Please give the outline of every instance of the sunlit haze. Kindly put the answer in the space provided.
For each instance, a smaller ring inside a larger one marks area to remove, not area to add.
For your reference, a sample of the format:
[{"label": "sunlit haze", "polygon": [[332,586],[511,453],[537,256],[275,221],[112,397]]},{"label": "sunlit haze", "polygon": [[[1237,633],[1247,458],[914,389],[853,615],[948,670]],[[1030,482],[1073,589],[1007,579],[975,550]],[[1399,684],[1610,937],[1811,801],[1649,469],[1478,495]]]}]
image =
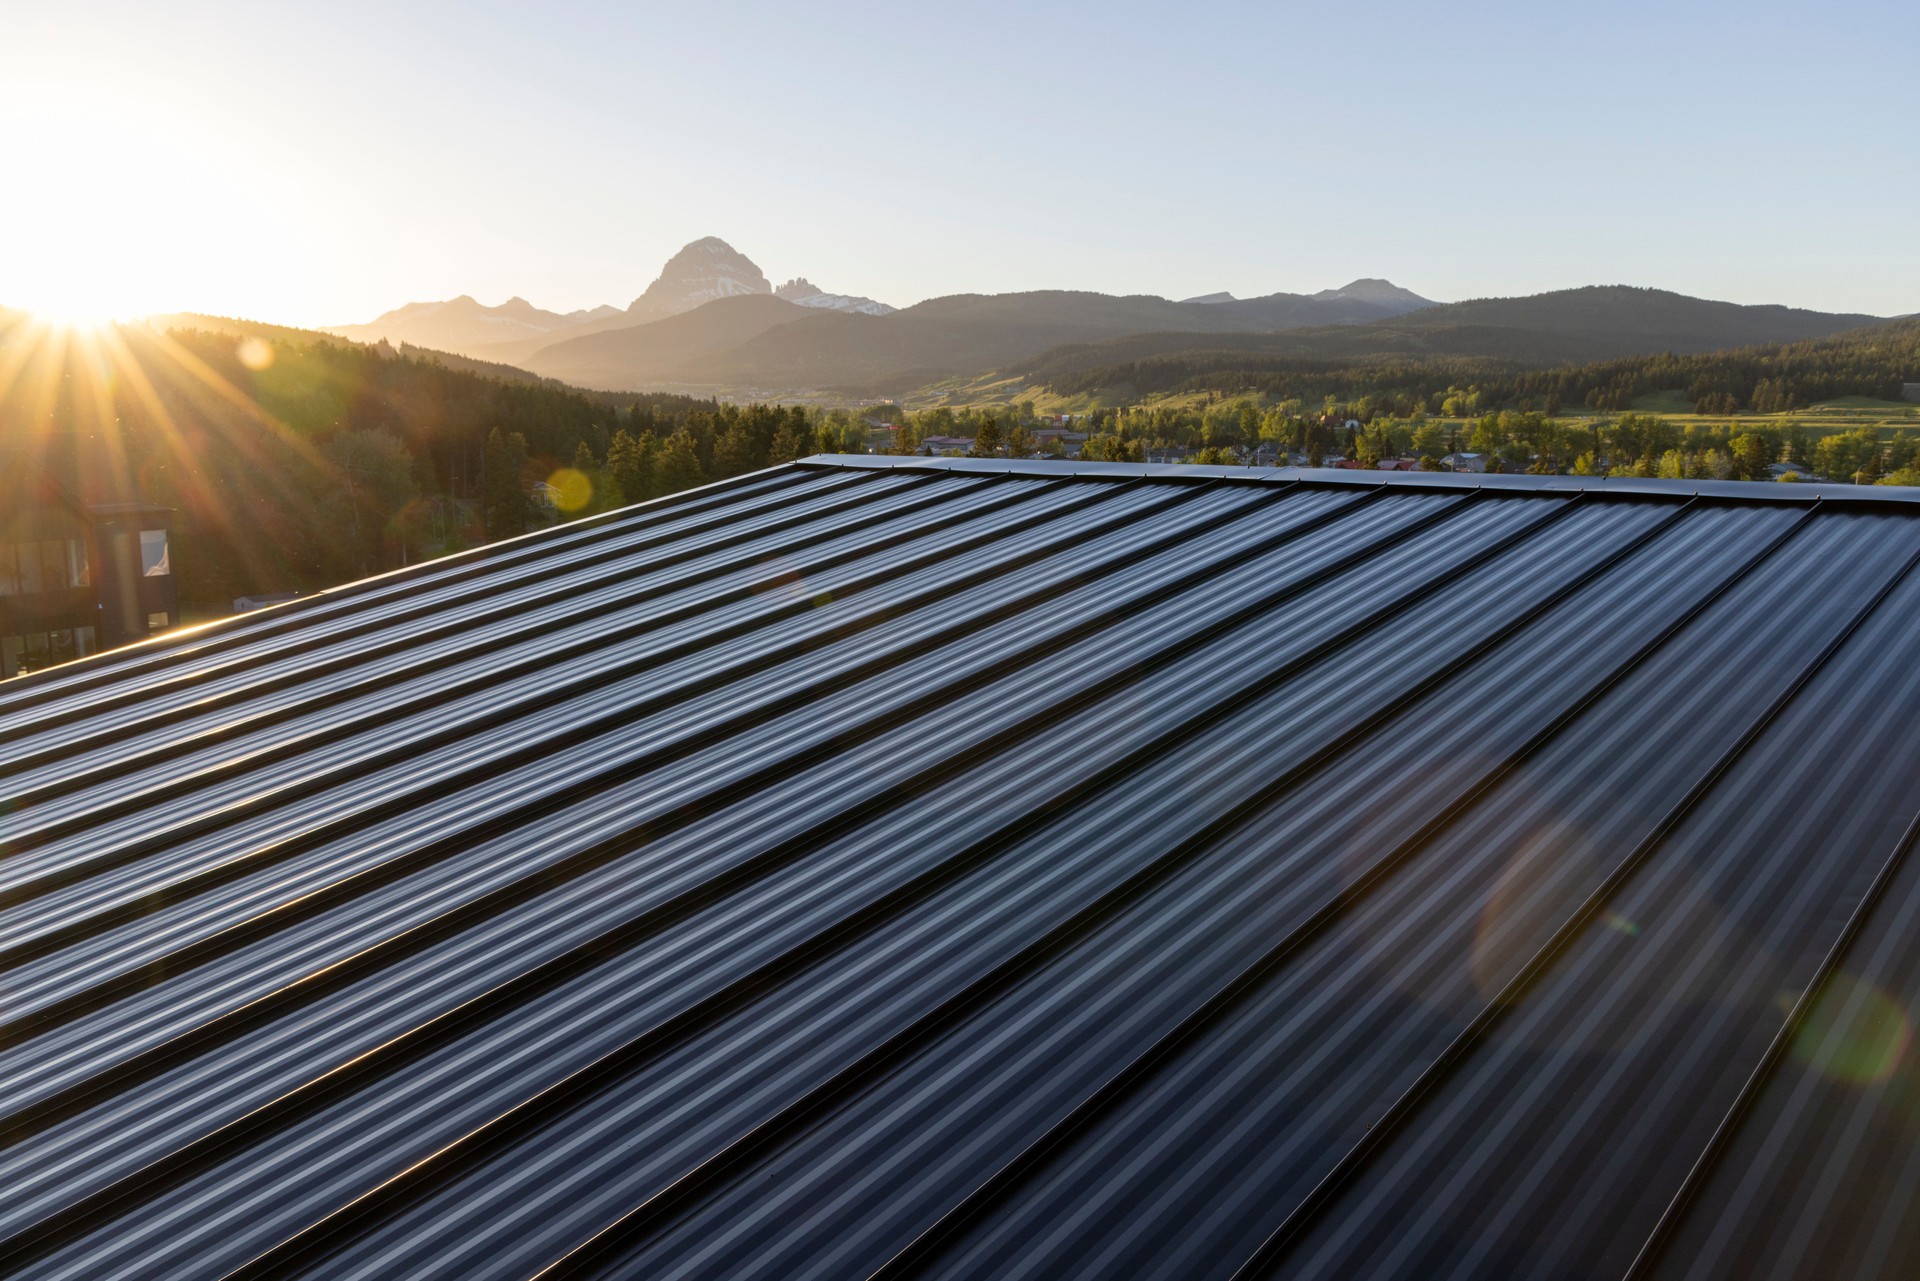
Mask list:
[{"label": "sunlit haze", "polygon": [[1738,301],[1893,314],[1920,311],[1920,148],[1910,93],[1920,7],[1890,0],[1784,3],[1194,5],[482,5],[44,4],[2,0],[0,88],[7,198],[0,202],[0,303],[69,319],[190,309],[307,325],[363,320],[408,300],[519,295],[556,310],[630,301],[682,243],[722,235],[777,280],[804,274],[823,288],[903,304],[949,292],[1057,288],[1182,295],[1310,290],[1380,275],[1440,300],[1625,282]]}]

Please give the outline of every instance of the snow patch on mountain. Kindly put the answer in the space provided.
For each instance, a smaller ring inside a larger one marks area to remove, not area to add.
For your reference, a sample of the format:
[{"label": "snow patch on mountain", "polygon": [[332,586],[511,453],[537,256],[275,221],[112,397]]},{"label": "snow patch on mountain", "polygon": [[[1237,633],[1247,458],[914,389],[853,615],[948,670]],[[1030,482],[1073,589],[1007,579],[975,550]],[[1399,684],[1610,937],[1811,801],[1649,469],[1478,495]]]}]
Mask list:
[{"label": "snow patch on mountain", "polygon": [[819,289],[804,277],[791,279],[774,291],[780,298],[801,306],[876,316],[890,314],[898,309],[867,297],[832,294]]}]

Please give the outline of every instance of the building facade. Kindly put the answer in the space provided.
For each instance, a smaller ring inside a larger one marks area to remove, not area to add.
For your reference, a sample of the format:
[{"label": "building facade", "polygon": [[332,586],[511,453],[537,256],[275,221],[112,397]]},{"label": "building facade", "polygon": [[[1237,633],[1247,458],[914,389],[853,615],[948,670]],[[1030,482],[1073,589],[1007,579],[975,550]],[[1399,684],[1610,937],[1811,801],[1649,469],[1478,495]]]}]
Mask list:
[{"label": "building facade", "polygon": [[171,550],[170,509],[140,503],[86,504],[43,473],[24,472],[0,479],[0,678],[33,671],[142,638],[176,625],[179,617]]}]

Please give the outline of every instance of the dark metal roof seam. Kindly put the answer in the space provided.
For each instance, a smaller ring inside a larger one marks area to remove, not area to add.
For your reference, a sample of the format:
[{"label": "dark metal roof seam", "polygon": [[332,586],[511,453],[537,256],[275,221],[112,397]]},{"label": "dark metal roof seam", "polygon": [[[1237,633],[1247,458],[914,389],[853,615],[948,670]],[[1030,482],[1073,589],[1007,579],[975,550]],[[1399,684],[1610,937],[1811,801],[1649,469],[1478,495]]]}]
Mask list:
[{"label": "dark metal roof seam", "polygon": [[[0,892],[0,909],[89,877],[108,867],[141,858],[212,825],[221,826],[238,817],[229,806],[188,824],[185,834],[178,828],[141,839],[129,847],[54,871],[30,884],[17,884]],[[652,711],[735,680],[745,666],[758,666],[795,657],[894,617],[903,616],[916,601],[887,603],[879,609],[837,628],[789,645],[775,655],[761,655],[708,676],[693,686],[673,687],[647,705]],[[1048,553],[1049,548],[1035,548],[998,561],[970,575],[946,581],[926,596],[950,595],[974,585],[1012,573]],[[638,713],[630,709],[609,709],[597,719],[568,726],[559,738],[565,742],[584,741],[610,724]],[[1126,513],[1094,528],[1090,533],[1105,533],[1135,521],[1144,520],[1177,503],[1185,496],[1174,494],[1161,504]],[[524,754],[541,755],[555,749],[556,742],[544,739],[542,745],[522,747],[517,755],[493,768],[492,774],[511,767]],[[689,653],[709,647],[715,638],[704,636],[688,644]],[[32,849],[32,843],[15,838],[11,843],[18,850]],[[406,798],[389,798],[385,803],[388,809],[401,805]],[[651,654],[635,661],[647,663],[658,657]],[[272,794],[281,801],[289,798],[286,791]],[[1117,565],[1125,561],[1123,556],[1114,558]]]},{"label": "dark metal roof seam", "polygon": [[[432,695],[385,705],[357,720],[344,720],[284,742],[273,751],[280,755],[334,740],[368,724],[393,719],[412,708],[427,708],[556,666],[764,593],[768,584],[763,579],[610,629],[591,633],[529,657],[511,667],[496,667],[436,689]],[[12,797],[15,813],[51,798],[79,791],[107,776],[124,774],[131,768],[163,761],[261,729],[312,715],[308,706],[292,701],[275,709],[173,739],[147,752],[117,757],[87,770],[79,770]],[[1019,504],[1051,488],[1002,495],[988,503],[916,524],[912,537],[916,541]],[[924,555],[859,580],[849,590],[858,591],[979,546],[996,535],[991,532],[965,542],[935,547]],[[682,578],[596,602],[595,608],[624,608],[695,585],[698,579]],[[835,555],[783,568],[782,573],[817,574],[873,555],[872,548],[850,547]],[[354,684],[354,697],[418,679],[423,673],[418,665],[398,667]],[[82,739],[12,764],[19,771],[94,749],[93,739]],[[885,510],[832,529],[836,538],[907,517],[909,513]],[[1028,520],[1012,522],[1007,529],[1023,529],[1076,512],[1103,495],[1093,494]],[[759,618],[757,626],[812,608],[809,602],[792,602]],[[550,701],[582,686],[578,678],[547,689],[542,696]],[[162,718],[160,723],[205,712],[202,705],[190,705]],[[254,753],[230,765],[256,767],[275,756]],[[934,499],[935,506],[968,497],[980,491],[960,490]],[[803,551],[818,539],[803,536],[784,546]],[[720,640],[744,633],[739,625],[715,633]],[[155,799],[162,794],[149,791],[125,803]],[[779,552],[777,548],[754,554],[753,563]],[[607,669],[598,669],[588,679],[605,681]],[[447,655],[433,656],[432,667],[450,661]],[[550,626],[543,622],[525,634],[534,635]],[[510,642],[491,639],[486,648]],[[103,817],[105,810],[93,810],[90,818]],[[215,774],[194,775],[201,783]]]},{"label": "dark metal roof seam", "polygon": [[[370,598],[364,593],[392,588],[395,595],[427,585],[438,588],[513,568],[597,539],[616,526],[641,529],[699,511],[725,506],[740,496],[733,491],[758,487],[774,495],[789,488],[805,491],[804,472],[795,468],[791,482],[772,469],[659,499],[631,508],[544,530],[345,584],[262,611],[221,621],[187,635],[169,634],[0,684],[0,718],[20,708],[121,680],[137,671],[170,665],[184,656],[214,653],[378,605],[385,597]],[[499,555],[493,550],[505,546],[516,548],[511,555]],[[451,562],[457,563],[454,573],[437,572]]]},{"label": "dark metal roof seam", "polygon": [[[57,1103],[61,1115],[71,1111],[76,1106],[83,1106],[85,1100],[77,1099],[58,1099],[45,1102],[29,1116],[16,1116],[10,1119],[10,1126],[17,1127],[21,1125],[39,1125],[50,1124],[50,1117],[42,1113],[42,1108],[54,1108]],[[11,1243],[0,1243],[0,1250],[15,1250],[26,1243],[22,1239],[28,1239],[52,1249],[52,1235],[57,1235],[60,1230],[54,1223],[46,1223],[42,1232],[32,1228],[17,1234]],[[1416,520],[1395,537],[1404,536],[1416,528],[1423,528],[1446,513],[1458,508],[1460,503],[1453,503],[1422,520]],[[1327,520],[1332,519],[1331,513],[1301,522],[1285,535],[1291,538],[1310,528],[1318,528]],[[1343,513],[1364,505],[1363,501],[1354,501],[1331,510],[1335,513]],[[337,979],[343,969],[335,965],[325,978]],[[1343,561],[1353,561],[1368,552],[1364,549],[1358,553],[1350,553]],[[1302,584],[1294,584],[1278,595],[1286,595],[1302,588]],[[64,1214],[59,1218],[65,1227],[71,1227],[71,1214]],[[87,1085],[92,1088],[92,1093],[98,1093],[98,1087],[105,1084],[98,1081],[93,1081]],[[40,1253],[40,1248],[36,1245],[29,1247],[36,1257]],[[633,839],[632,834],[622,838],[622,845]],[[1301,582],[1310,582],[1322,574],[1316,574]],[[186,1159],[186,1152],[180,1152],[179,1158]],[[124,1184],[122,1196],[127,1195]],[[138,1175],[131,1176],[138,1180]],[[199,1049],[197,1045],[191,1049]],[[0,1258],[4,1258],[4,1254],[0,1254]]]},{"label": "dark metal roof seam", "polygon": [[[346,626],[292,638],[272,649],[240,657],[216,669],[224,673],[238,673],[417,619],[430,619],[460,606],[492,599],[506,583],[486,582],[449,599],[415,602],[393,614],[372,612],[380,608],[378,601],[353,611],[364,616]],[[345,669],[384,653],[401,651],[493,621],[510,619],[527,608],[528,601],[497,603],[475,615],[444,618],[433,626],[392,637],[380,644],[336,656],[320,665],[298,668],[249,687],[255,692],[282,687],[311,677],[316,670]],[[737,544],[773,530],[804,527],[822,513],[811,511],[795,514],[771,526],[758,523],[739,528],[737,515],[726,515],[701,526],[638,545],[614,544],[598,547],[570,563],[579,568],[620,560],[659,547],[669,547],[699,533],[728,530],[723,537],[698,549],[703,553]],[[51,729],[88,715],[150,699],[158,687],[150,683],[105,700],[86,703],[8,727],[14,731]],[[632,571],[615,567],[579,584],[537,587],[533,601],[560,600],[571,592],[619,582]],[[861,506],[885,497],[891,490],[864,491],[860,486],[847,486],[842,501],[827,508],[828,512]],[[194,702],[189,711],[236,700],[246,691],[235,691],[228,695]],[[207,679],[207,669],[194,669],[172,682],[187,687]],[[837,495],[800,492],[789,496],[796,506]],[[531,572],[511,582],[536,586],[541,575]]]},{"label": "dark metal roof seam", "polygon": [[[1576,492],[1540,492],[1537,494],[1548,495],[1553,495],[1553,497],[1568,497],[1573,494],[1582,494],[1591,495],[1596,499],[1604,494],[1598,490],[1576,490]],[[1719,507],[1725,503],[1716,499],[1707,499],[1707,497],[1696,497],[1690,504],[1696,512],[1710,504]],[[1303,484],[1297,488],[1303,488],[1312,492],[1319,492],[1319,494],[1325,494],[1337,486],[1311,486],[1311,484]],[[1626,497],[1633,497],[1638,501],[1652,497],[1657,500],[1662,495],[1621,495],[1604,495],[1610,499],[1626,499]],[[1507,495],[1507,497],[1522,497],[1526,495],[1534,494],[1534,492],[1515,492],[1515,490],[1495,490],[1491,494],[1502,495]],[[980,474],[984,478],[990,474],[1008,474],[1008,476],[1013,476],[1019,472],[956,472],[956,476],[966,476],[966,474]],[[1203,476],[1192,476],[1191,480],[1197,484],[1208,484],[1208,479]],[[1444,492],[1436,492],[1436,490],[1428,490],[1428,492],[1434,492],[1436,496],[1444,494]],[[1809,702],[1809,697],[1801,697],[1801,703]],[[1884,505],[1881,507],[1876,507],[1876,511],[1885,511]],[[1837,503],[1830,503],[1829,507],[1836,507]],[[1265,484],[1272,484],[1266,480],[1260,480]],[[1818,644],[1818,635],[1813,641]],[[1294,484],[1294,482],[1283,482],[1283,484]],[[1131,482],[1123,482],[1123,484],[1131,484]],[[1235,480],[1240,480],[1237,475]],[[1058,473],[1054,478],[1058,479]]]},{"label": "dark metal roof seam", "polygon": [[[1081,1103],[1072,1112],[872,1274],[875,1278],[908,1276],[930,1260],[945,1243],[1043,1165],[1047,1157],[1122,1098],[1160,1062],[1234,1004],[1237,996],[1306,941],[1291,938],[1262,960],[1260,969],[1243,974]],[[1695,505],[1689,499],[1662,521],[1585,570],[1532,607],[1332,741],[1301,765],[1235,807],[1233,820],[1221,825],[1222,833],[1284,792],[1295,788],[1477,662],[1504,645],[1594,581],[1641,552],[1687,518]],[[1349,908],[1451,820],[1445,811],[1410,841],[1356,877],[1333,909],[1336,914]],[[1468,795],[1478,796],[1491,783],[1485,782]],[[1305,929],[1317,929],[1318,915]]]},{"label": "dark metal roof seam", "polygon": [[1856,905],[1760,1059],[1636,1255],[1623,1281],[1632,1281],[1652,1275],[1694,1201],[1711,1176],[1836,973],[1920,839],[1920,814],[1916,814]]},{"label": "dark metal roof seam", "polygon": [[[307,895],[296,903],[264,914],[236,930],[244,929],[248,936],[283,927],[288,923],[287,911],[297,911],[302,915],[320,911],[341,898],[351,896],[344,881],[336,892],[318,891]],[[83,999],[74,1008],[46,1009],[38,1012],[31,1028],[23,1027],[16,1029],[19,1033],[40,1032],[78,1015],[106,1000],[125,994],[124,986]],[[413,870],[426,852],[417,851],[405,859],[367,869],[347,881],[356,885],[380,884]],[[205,876],[163,895],[146,894],[127,910],[145,912],[161,905],[161,897],[171,902],[207,888]],[[99,917],[75,925],[86,932],[120,923],[127,912],[122,912],[109,918]],[[178,969],[178,965],[151,967],[142,983],[157,982]],[[195,954],[214,945],[212,939],[202,939],[189,951]],[[184,954],[177,958],[180,964],[197,963],[208,958],[200,955],[196,961]],[[9,956],[9,964],[21,963],[25,956]],[[32,949],[36,954],[47,949],[42,945]],[[231,879],[221,874],[216,880]],[[59,941],[72,941],[64,936]]]},{"label": "dark metal roof seam", "polygon": [[1686,816],[1779,716],[1795,697],[1920,562],[1919,551],[1904,564],[1750,724],[1743,733],[1547,941],[1369,1129],[1367,1133],[1291,1212],[1235,1274],[1236,1281],[1270,1274],[1308,1225],[1339,1196],[1344,1187],[1440,1084],[1471,1052],[1480,1039],[1537,981]]},{"label": "dark metal roof seam", "polygon": [[[1046,956],[1067,947],[1202,851],[1212,836],[1184,841],[999,967],[985,979],[954,996],[878,1053],[849,1067],[825,1087],[823,1099],[798,1101],[786,1111],[801,1110],[800,1125],[807,1111],[829,1106],[842,1095],[863,1088],[861,1081],[940,1032],[940,1024],[959,1017],[1043,962]],[[1354,624],[1220,706],[1217,716],[1226,716],[1270,686],[1276,685],[1455,580],[1459,574],[1498,556],[1568,514],[1574,504],[1568,502],[1480,552],[1464,567],[1459,567]],[[557,1263],[545,1275],[572,1275],[625,1248],[625,1233],[638,1230],[639,1220],[629,1218],[579,1248],[582,1254]],[[731,1165],[753,1158],[751,1152],[742,1150],[727,1157],[727,1166],[691,1172],[686,1179],[724,1180]],[[1155,756],[1203,726],[1196,720],[1150,748]],[[660,1196],[699,1197],[701,1187],[675,1185]],[[1306,771],[1320,768],[1337,755],[1337,748],[1332,755],[1316,754]],[[1009,829],[1006,839],[1013,839],[1033,825],[1024,822]],[[1229,824],[1240,820],[1245,803],[1219,822]],[[672,1211],[655,1207],[646,1213],[649,1222]],[[782,1130],[775,1128],[771,1137],[755,1141],[776,1142]],[[1124,769],[1105,782],[1117,783],[1125,778]],[[739,1141],[746,1146],[753,1135]]]},{"label": "dark metal roof seam", "polygon": [[[979,844],[972,848],[960,859],[954,860],[928,876],[918,879],[895,896],[889,896],[887,904],[876,906],[876,911],[881,906],[890,914],[961,873],[1039,820],[1028,814],[988,842]],[[1152,759],[1152,753],[1164,749],[1165,743],[1198,732],[1209,721],[1201,720],[1192,722],[1133,754],[1127,759],[1135,765],[1143,761]],[[989,753],[994,744],[988,744],[964,755],[952,757],[937,764],[928,774],[943,777],[959,769],[965,768],[968,763]],[[1074,803],[1090,788],[1104,786],[1123,777],[1131,766],[1123,764],[1112,769],[1098,779],[1090,782],[1083,787],[1074,789],[1075,801],[1063,801],[1043,807],[1050,814],[1063,805]],[[1074,708],[1103,696],[1116,682],[1124,683],[1128,676],[1125,672],[1117,674],[1068,705],[1065,710],[1045,718],[1051,720],[1068,713]],[[997,743],[1002,737],[1012,741],[1033,732],[1030,723],[1024,722],[1020,726],[995,738]],[[1528,532],[1557,520],[1564,514],[1564,509],[1557,509],[1527,526]],[[1208,629],[1206,635],[1222,634],[1231,627],[1224,623]],[[1273,595],[1284,599],[1300,589],[1300,583]],[[1412,531],[1403,529],[1385,541],[1396,541],[1407,536]],[[1239,705],[1236,701],[1230,700],[1221,706],[1221,714]],[[410,1175],[419,1175],[427,1167],[422,1163],[409,1171]],[[1188,648],[1197,643],[1197,639],[1191,638],[1181,644],[1180,649]],[[1296,670],[1309,659],[1303,659],[1299,663],[1289,664],[1288,671]],[[397,1194],[397,1189],[389,1189],[384,1195],[382,1201]],[[1419,523],[1417,527],[1424,527],[1432,523],[1436,516]],[[1357,632],[1352,628],[1345,634],[1348,640]],[[1348,504],[1336,510],[1345,511],[1350,509],[1354,504]],[[862,816],[845,816],[842,823]],[[920,784],[911,789],[916,793],[924,789]],[[1441,512],[1459,509],[1457,504]],[[450,1151],[450,1158],[461,1154]],[[1245,614],[1250,612],[1244,609],[1236,613]],[[1503,545],[1514,540],[1503,540]],[[610,1064],[608,1071],[615,1070]],[[932,785],[930,778],[926,785]],[[835,931],[836,938],[841,931]]]},{"label": "dark metal roof seam", "polygon": [[[457,641],[463,633],[488,627],[489,620],[467,618],[433,636],[416,633],[406,644],[359,651],[344,663],[291,672],[195,702],[160,709],[148,717],[56,741],[0,766],[0,776],[23,774],[96,750],[109,731],[117,740],[180,721],[204,717],[225,707],[241,707],[266,695],[292,690],[307,681],[388,657],[402,657],[435,639]],[[175,757],[274,725],[312,715],[304,701],[289,699],[208,727],[172,736],[158,746],[115,755],[102,765],[74,770],[15,794],[15,811],[82,788],[101,774],[124,775],[132,767]],[[750,583],[728,595],[708,597],[564,644],[456,684],[467,691],[567,661],[610,643],[641,635],[653,627],[684,621],[708,609],[722,608],[757,588]],[[484,652],[542,634],[560,625],[544,618],[506,635],[487,637],[452,652],[431,653],[358,679],[351,687],[354,698],[415,679],[476,649]],[[699,585],[702,576],[686,576],[623,592],[616,577],[608,594],[592,601],[591,610],[622,609]],[[866,527],[909,518],[910,510],[882,510],[835,527],[835,536],[845,536]],[[1016,503],[1028,495],[1012,495],[951,517],[928,521],[931,531]],[[962,489],[936,499],[935,504],[972,497],[983,491]],[[825,565],[873,554],[870,549],[855,547]],[[574,600],[575,586],[547,601],[548,608]],[[491,620],[493,626],[512,621],[518,609]],[[801,538],[786,546],[804,547],[812,540]]]}]

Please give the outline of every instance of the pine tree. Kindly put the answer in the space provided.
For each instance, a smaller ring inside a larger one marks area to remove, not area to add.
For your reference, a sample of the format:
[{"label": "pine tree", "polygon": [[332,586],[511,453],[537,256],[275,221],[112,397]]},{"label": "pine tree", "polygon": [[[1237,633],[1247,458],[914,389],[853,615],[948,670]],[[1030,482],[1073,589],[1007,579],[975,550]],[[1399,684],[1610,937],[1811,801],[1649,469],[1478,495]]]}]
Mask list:
[{"label": "pine tree", "polygon": [[698,451],[698,444],[689,430],[684,427],[670,435],[659,450],[655,462],[655,481],[661,495],[672,494],[702,484],[705,478]]},{"label": "pine tree", "polygon": [[790,421],[783,423],[775,433],[769,447],[768,456],[769,466],[790,462],[806,455],[812,432],[804,430],[804,423],[798,428]]},{"label": "pine tree", "polygon": [[526,533],[531,519],[531,503],[522,484],[522,475],[527,462],[527,442],[519,432],[505,433],[497,426],[489,433],[484,452],[484,492],[483,519],[488,536],[496,540]]},{"label": "pine tree", "polygon": [[753,440],[743,424],[736,422],[714,443],[714,474],[721,478],[745,473],[755,469]]},{"label": "pine tree", "polygon": [[975,434],[973,446],[969,449],[969,457],[993,457],[999,455],[1001,444],[1001,435],[998,421],[994,416],[990,415],[982,419]]},{"label": "pine tree", "polygon": [[648,429],[636,437],[623,429],[615,434],[608,451],[607,468],[625,501],[631,503],[644,502],[658,495],[655,486],[655,461],[656,447],[653,433]]}]

